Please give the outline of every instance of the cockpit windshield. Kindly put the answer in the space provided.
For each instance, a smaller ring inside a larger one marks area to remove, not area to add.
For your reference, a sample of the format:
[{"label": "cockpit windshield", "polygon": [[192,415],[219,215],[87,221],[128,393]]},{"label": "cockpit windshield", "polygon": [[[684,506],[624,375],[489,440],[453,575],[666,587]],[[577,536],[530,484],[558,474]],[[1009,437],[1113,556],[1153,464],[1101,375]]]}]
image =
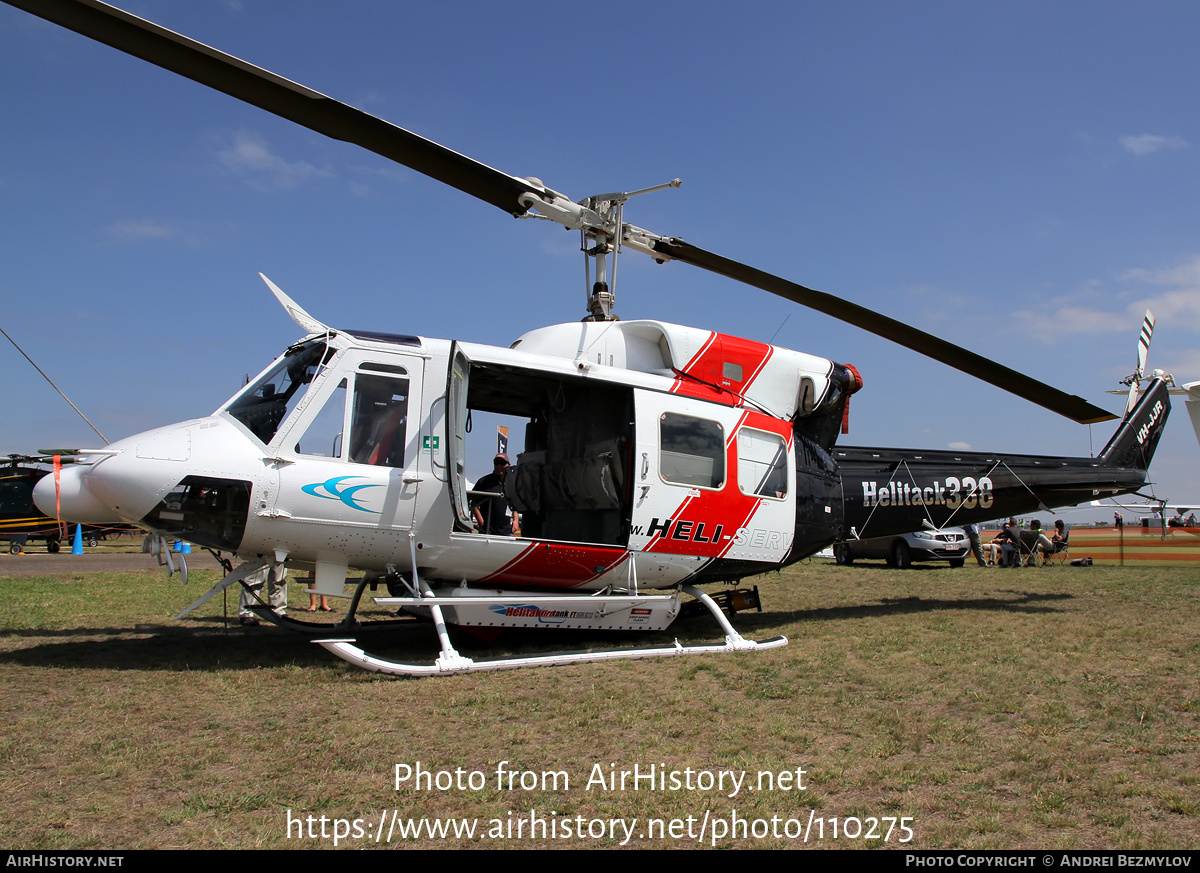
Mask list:
[{"label": "cockpit windshield", "polygon": [[300,402],[320,365],[327,363],[336,354],[337,348],[330,348],[324,340],[314,340],[288,350],[284,357],[251,388],[243,392],[225,410],[243,424],[264,444],[270,443],[281,424]]}]

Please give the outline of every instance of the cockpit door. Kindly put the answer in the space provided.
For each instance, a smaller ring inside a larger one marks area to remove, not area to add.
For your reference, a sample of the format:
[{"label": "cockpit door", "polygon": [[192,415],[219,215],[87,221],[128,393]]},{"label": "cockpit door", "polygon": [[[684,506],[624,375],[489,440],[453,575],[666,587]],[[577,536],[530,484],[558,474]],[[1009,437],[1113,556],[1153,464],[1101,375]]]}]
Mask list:
[{"label": "cockpit door", "polygon": [[281,471],[275,514],[297,521],[390,529],[411,529],[415,518],[420,480],[419,428],[424,359],[409,355],[368,353],[355,350],[345,355],[315,395],[296,416],[294,424],[287,425],[277,452]]}]

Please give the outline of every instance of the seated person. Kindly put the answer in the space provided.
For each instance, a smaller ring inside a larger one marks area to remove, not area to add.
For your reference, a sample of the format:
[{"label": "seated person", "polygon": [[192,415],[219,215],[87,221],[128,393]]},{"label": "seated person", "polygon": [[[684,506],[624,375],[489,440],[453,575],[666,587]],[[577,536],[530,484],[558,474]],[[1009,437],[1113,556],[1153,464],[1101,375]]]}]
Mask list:
[{"label": "seated person", "polygon": [[1007,566],[1009,558],[1014,549],[1013,541],[1013,535],[1007,523],[989,543],[983,545],[983,550],[987,557],[988,566]]},{"label": "seated person", "polygon": [[[1043,561],[1050,555],[1055,552],[1054,544],[1051,539],[1047,537],[1041,529],[1041,524],[1039,520],[1035,519],[1030,524],[1032,537],[1031,538],[1030,550],[1031,554],[1035,554],[1040,551],[1043,556]],[[1061,520],[1056,523],[1061,524]]]},{"label": "seated person", "polygon": [[1002,536],[1004,531],[987,543],[982,545],[982,549],[986,557],[986,562],[988,566],[996,566],[999,562],[1002,543],[1006,541]]},{"label": "seated person", "polygon": [[1068,548],[1069,536],[1069,530],[1065,528],[1064,522],[1060,519],[1055,521],[1056,530],[1051,539],[1054,554],[1060,553]]},{"label": "seated person", "polygon": [[1015,518],[1010,518],[996,539],[1001,542],[1002,565],[1008,567],[1019,566],[1020,562],[1021,546],[1020,530]]}]

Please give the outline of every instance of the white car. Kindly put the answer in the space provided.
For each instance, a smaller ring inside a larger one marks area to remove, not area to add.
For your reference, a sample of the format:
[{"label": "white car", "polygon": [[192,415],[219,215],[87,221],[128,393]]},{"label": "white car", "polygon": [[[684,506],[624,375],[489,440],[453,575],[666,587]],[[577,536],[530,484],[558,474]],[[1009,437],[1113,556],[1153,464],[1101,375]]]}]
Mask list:
[{"label": "white car", "polygon": [[947,561],[951,567],[962,567],[970,551],[970,544],[963,528],[945,528],[936,530],[923,530],[910,533],[848,541],[834,545],[834,557],[838,564],[852,564],[857,558],[885,559],[890,567],[907,570],[913,562],[936,561]]}]

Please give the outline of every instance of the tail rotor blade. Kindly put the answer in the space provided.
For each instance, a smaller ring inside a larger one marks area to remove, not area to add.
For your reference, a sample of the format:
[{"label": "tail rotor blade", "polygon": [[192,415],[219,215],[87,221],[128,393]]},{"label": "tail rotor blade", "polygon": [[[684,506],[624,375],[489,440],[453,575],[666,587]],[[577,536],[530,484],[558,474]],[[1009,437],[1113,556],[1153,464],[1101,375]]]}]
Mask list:
[{"label": "tail rotor blade", "polygon": [[1143,375],[1147,359],[1150,344],[1155,324],[1155,319],[1151,311],[1148,309],[1145,314],[1139,340],[1137,374],[1139,380]]},{"label": "tail rotor blade", "polygon": [[1147,308],[1139,337],[1137,369],[1130,381],[1130,386],[1125,413],[1126,417],[1131,413],[1138,399],[1140,382],[1143,376],[1148,356],[1148,351],[1152,337],[1155,323],[1155,319],[1151,311]]},{"label": "tail rotor blade", "polygon": [[1124,416],[1128,417],[1137,403],[1139,392],[1139,381],[1136,379],[1131,382],[1126,406]]}]

